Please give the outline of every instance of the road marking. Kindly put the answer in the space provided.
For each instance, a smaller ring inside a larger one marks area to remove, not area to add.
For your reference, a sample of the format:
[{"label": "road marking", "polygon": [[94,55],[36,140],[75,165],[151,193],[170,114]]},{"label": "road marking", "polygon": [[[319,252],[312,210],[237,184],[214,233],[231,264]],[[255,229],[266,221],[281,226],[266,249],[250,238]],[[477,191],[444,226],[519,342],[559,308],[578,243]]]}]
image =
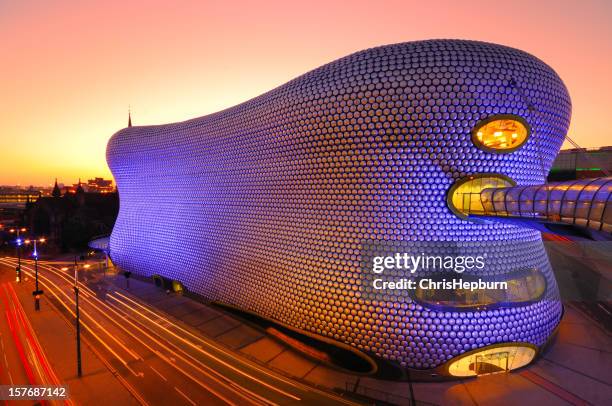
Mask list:
[{"label": "road marking", "polygon": [[[141,405],[146,406],[150,406],[146,401],[135,388],[131,385],[118,373],[112,373],[118,381],[124,385],[124,386]],[[103,363],[112,371],[112,367],[100,356],[99,357]]]},{"label": "road marking", "polygon": [[[237,370],[237,368],[230,365],[204,350],[200,344],[195,344],[188,341],[169,330],[166,326],[173,327],[178,329],[190,336],[207,345],[206,346],[227,356],[231,357],[232,360],[237,361],[255,370],[276,380],[297,388],[307,391],[313,391],[317,393],[326,393],[327,396],[330,396],[330,394],[320,390],[316,388],[309,387],[305,385],[294,382],[286,378],[272,373],[258,366],[244,360],[240,358],[239,354],[230,353],[212,342],[205,340],[200,337],[196,336],[192,333],[179,325],[174,324],[166,318],[158,315],[160,314],[154,312],[142,305],[123,295],[119,292],[111,292],[124,297],[124,298],[142,308],[148,312],[159,318],[157,326],[161,328],[168,333],[195,348],[199,351],[226,365],[231,369],[246,377],[253,379],[261,384],[270,388],[276,391],[293,398],[297,400],[301,400],[296,396],[286,392],[279,388],[271,385],[266,382],[256,378],[254,376],[240,370]],[[112,308],[119,308],[116,305],[111,307],[105,302],[101,300],[97,297],[93,295],[93,299],[99,302],[110,310],[116,312],[116,310],[112,310]],[[60,269],[49,268],[55,275],[59,274],[60,279],[68,280],[68,278],[60,274],[59,270]],[[340,397],[335,396],[331,394],[331,397],[343,403],[351,404],[351,402],[348,402]],[[128,306],[131,311],[134,311],[146,320],[153,321],[141,313],[133,309]],[[261,400],[262,398],[243,387],[242,389]],[[93,291],[83,284],[82,286],[85,290],[89,290],[89,292],[93,293]],[[111,294],[111,298],[125,306],[125,304],[115,298]],[[128,317],[132,317],[124,313],[123,318]],[[118,324],[115,320],[107,315],[111,320]],[[189,358],[193,358],[189,354],[185,353]],[[151,327],[145,327],[152,332]],[[68,307],[64,303],[60,300],[61,303],[66,307]],[[70,280],[69,282],[71,285],[72,283]],[[54,296],[59,299],[57,295]],[[174,348],[175,346],[173,343],[172,345]],[[167,338],[163,339],[167,341]],[[202,363],[199,360],[198,363]],[[213,369],[211,372],[215,372]],[[168,341],[169,345],[171,343]],[[28,273],[25,274],[28,276]]]},{"label": "road marking", "polygon": [[[85,316],[114,341],[124,350],[136,360],[144,360],[141,356],[134,351],[130,349],[122,342],[99,323],[85,310],[81,310],[82,315]],[[127,367],[127,362],[124,360],[114,351],[97,335],[93,331],[83,319],[80,323],[93,335],[117,358]],[[43,275],[39,275],[42,284],[45,285],[43,279],[54,286],[58,291],[60,293],[67,298],[68,302],[75,306],[74,300],[65,293],[60,286]],[[48,288],[51,292],[64,306],[73,317],[76,317],[74,312],[54,293],[52,289]],[[23,265],[24,272],[28,274],[27,270],[32,271],[32,269]],[[56,274],[59,273],[53,269],[49,269]],[[88,299],[84,297],[84,301],[88,302]],[[131,372],[137,376],[137,374],[133,371]],[[97,307],[92,304],[93,308]],[[69,279],[68,283],[72,283]]]},{"label": "road marking", "polygon": [[[217,391],[216,391],[174,363],[170,362],[168,358],[153,348],[144,341],[138,338],[137,335],[133,335],[134,339],[150,350],[151,352],[155,353],[163,360],[197,384],[201,386],[209,392],[227,403],[231,405],[236,405]],[[193,368],[199,371],[204,375],[214,380],[218,383],[233,391],[238,395],[245,399],[249,399],[246,395],[240,392],[236,392],[231,386],[226,385],[216,377],[194,364],[184,357],[180,358]],[[132,321],[124,317],[127,323],[139,331],[156,344],[170,352],[172,352],[172,350],[143,329],[139,327]],[[112,307],[108,306],[109,309],[120,316],[122,316],[120,312]],[[245,387],[242,391],[249,392]],[[121,327],[125,329],[125,326],[119,325]]]},{"label": "road marking", "polygon": [[[106,367],[111,373],[130,393],[136,400],[139,403],[143,406],[149,406],[148,402],[139,394],[134,387],[125,380],[99,351],[97,346],[92,343],[87,337],[82,337],[83,341],[87,346]],[[59,307],[49,300],[48,302],[50,306],[66,324],[72,327],[74,326],[73,322],[63,313],[60,311]],[[70,311],[64,302],[60,300],[54,292],[52,292],[53,294],[60,303]],[[9,370],[9,379],[12,386],[14,381]],[[73,401],[65,401],[65,404],[73,404]],[[8,362],[6,359],[6,354],[4,354],[5,360],[8,366]],[[46,288],[48,285],[44,283],[43,284]],[[23,280],[28,281],[27,277]],[[14,265],[13,263],[8,265]]]},{"label": "road marking", "polygon": [[[175,365],[168,363],[203,387],[211,393],[217,396],[229,404],[235,404],[220,394],[202,382],[194,378],[188,373]],[[117,357],[130,372],[136,376],[138,376],[122,359],[107,346],[105,342],[100,339],[84,322],[83,324],[90,332],[95,337],[111,352]],[[122,315],[107,304],[96,297],[93,298],[112,311],[120,316],[128,323],[137,328],[128,318]],[[74,301],[55,283],[49,279],[43,276],[39,276],[57,288],[60,293],[67,298],[70,303],[74,304]],[[49,287],[48,289],[67,310],[74,318],[74,314],[68,306],[57,296],[53,290]],[[202,370],[196,366],[194,367],[202,372],[209,377],[216,380],[219,384],[223,383],[210,374],[207,374]],[[134,332],[128,332],[126,328],[111,317],[108,318],[115,322],[119,327],[131,334]],[[59,275],[62,279],[67,279],[53,268],[49,268],[55,275]],[[146,343],[134,336],[134,338],[150,350],[152,350]],[[235,393],[245,399],[250,399],[240,392]],[[31,268],[24,267],[24,271],[27,275],[31,273],[26,271],[31,269]],[[141,329],[138,329],[151,338],[153,338]],[[250,393],[247,388],[243,388],[243,391]],[[49,286],[44,281],[40,281],[45,286]],[[235,391],[231,386],[225,386],[229,389]],[[163,346],[162,343],[154,339],[157,343]],[[195,366],[187,360],[186,361],[192,366]]]},{"label": "road marking", "polygon": [[[197,347],[194,343],[178,335],[161,325],[157,324],[153,320],[129,306],[117,298],[109,294],[108,296],[124,306],[133,312],[140,315],[147,320],[160,327],[165,331],[181,341],[194,348],[230,369],[241,375],[242,375],[258,383],[283,395],[298,401],[302,400],[301,398],[283,390],[264,381],[224,361],[218,357],[207,351]],[[133,300],[118,292],[113,292],[116,294],[126,299],[140,307],[145,308]],[[225,351],[224,354],[231,357],[234,359],[239,359],[234,355]],[[269,376],[273,376],[268,374]]]},{"label": "road marking", "polygon": [[[45,279],[51,284],[55,286],[59,292],[68,298],[68,301],[74,304],[73,300],[65,294],[61,288],[47,278],[39,274],[39,278],[41,279],[40,283],[62,304],[73,317],[76,317],[75,314],[65,302],[55,293],[51,286],[44,282]],[[103,340],[83,321],[80,322],[87,331],[88,331],[112,354],[127,368],[131,370],[128,366],[127,362],[122,358]],[[28,268],[24,266],[23,268],[26,273]]]},{"label": "road marking", "polygon": [[7,320],[11,333],[14,329],[9,316],[9,311],[7,310],[5,310]]},{"label": "road marking", "polygon": [[149,365],[150,368],[165,381],[167,382],[167,379],[158,371],[153,367]]},{"label": "road marking", "polygon": [[610,311],[609,311],[603,306],[601,305],[603,304],[598,303],[598,307],[599,307],[609,315],[611,314]]},{"label": "road marking", "polygon": [[[326,395],[341,403],[350,404],[354,403],[326,391],[321,390],[317,388],[301,384],[290,380],[282,376],[277,375],[254,364],[248,362],[235,353],[231,353],[220,347],[216,343],[205,340],[201,337],[197,336],[188,330],[172,322],[168,319],[151,310],[146,306],[124,295],[115,289],[114,293],[122,297],[156,317],[169,323],[173,327],[183,332],[208,346],[213,349],[233,358],[233,359],[242,363],[261,373],[279,381],[283,382],[293,387],[301,389],[308,392],[314,392]],[[197,345],[182,338],[150,319],[125,304],[122,304],[153,323],[193,347],[198,348],[199,351],[210,356],[210,354]],[[110,298],[118,300],[112,296],[109,291]],[[294,397],[290,393],[289,397]],[[265,384],[263,386],[269,386]],[[279,390],[277,387],[275,390]],[[299,397],[297,400],[301,400]]]},{"label": "road marking", "polygon": [[197,404],[175,386],[174,389],[180,394],[189,402],[194,406],[197,406]]}]

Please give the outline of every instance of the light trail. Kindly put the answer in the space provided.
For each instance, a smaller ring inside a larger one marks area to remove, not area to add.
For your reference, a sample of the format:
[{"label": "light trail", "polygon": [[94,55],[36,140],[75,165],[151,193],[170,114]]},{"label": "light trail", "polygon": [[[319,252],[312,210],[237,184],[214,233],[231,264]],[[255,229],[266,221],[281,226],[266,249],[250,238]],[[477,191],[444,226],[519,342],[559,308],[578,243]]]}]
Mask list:
[{"label": "light trail", "polygon": [[[254,364],[248,364],[243,360],[235,356],[234,354],[227,351],[215,343],[206,340],[192,333],[181,326],[174,323],[162,315],[157,313],[146,306],[141,304],[118,291],[115,289],[114,294],[118,295],[151,314],[171,326],[192,337],[198,341],[224,354],[229,357],[232,357],[238,361],[249,366],[258,371],[272,378],[288,384],[296,388],[300,388],[299,384],[287,380],[280,376],[275,375],[268,371]],[[167,331],[174,336],[187,343],[193,348],[206,354],[210,354],[203,350],[201,346],[188,342],[182,337],[176,335],[160,324],[151,319],[147,319],[157,326]],[[328,394],[316,388],[304,387],[300,389],[309,390],[329,396]],[[338,397],[334,397],[334,399],[346,404],[354,404],[354,403]],[[132,307],[127,306],[130,310],[135,311]]]},{"label": "light trail", "polygon": [[5,315],[10,328],[12,338],[25,371],[29,382],[32,385],[36,385],[36,381],[32,370],[26,357],[22,344],[17,335],[17,329],[18,327],[15,320],[10,312],[10,308],[8,304],[4,289],[0,289],[0,297],[4,306],[5,310]]},{"label": "light trail", "polygon": [[[219,381],[219,379],[226,380],[230,385],[230,390],[232,386],[234,386],[265,403],[273,405],[276,404],[270,400],[263,397],[236,383],[230,379],[220,374],[216,371],[184,351],[180,348],[173,344],[168,342],[169,345],[171,345],[179,351],[199,364],[207,370],[205,370],[199,367],[189,360],[174,351],[138,326],[131,322],[127,322],[132,326],[165,350],[178,356],[184,362],[204,375],[222,384],[226,384]],[[193,380],[194,378],[189,375],[174,363],[169,360],[159,352],[151,348],[151,350],[174,367]],[[149,348],[147,344],[143,342],[140,343]],[[149,330],[152,334],[156,334],[153,331]],[[219,377],[212,376],[211,373]],[[107,294],[111,299],[113,297]]]},{"label": "light trail", "polygon": [[[134,331],[138,332],[165,351],[177,356],[179,360],[209,378],[220,384],[250,402],[256,400],[269,404],[275,403],[240,385],[210,367],[168,339],[175,339],[232,371],[293,401],[302,401],[300,397],[259,378],[246,371],[239,369],[240,364],[275,381],[280,382],[297,389],[316,393],[346,404],[355,404],[355,403],[335,395],[288,379],[247,360],[231,351],[227,350],[215,343],[198,336],[179,325],[175,324],[166,317],[116,290],[106,293],[108,302],[101,300],[96,292],[84,284],[81,284],[84,301],[97,310],[132,338],[173,368],[177,370],[200,386],[200,382],[162,353],[151,347],[148,342],[142,341]],[[49,265],[39,263],[43,269],[47,270],[72,287],[74,279],[68,272],[59,269],[58,263],[49,262]],[[167,378],[150,366],[157,376],[166,382]],[[226,357],[234,362],[226,361],[219,356]],[[204,344],[208,350],[204,349],[199,343]],[[217,351],[217,356],[209,351]],[[71,299],[67,297],[68,302],[73,303]],[[176,329],[178,334],[170,329]],[[197,339],[197,343],[190,341]],[[251,397],[244,397],[244,393]],[[120,320],[126,323],[121,325]],[[186,339],[186,335],[192,340]],[[211,392],[210,388],[204,388]]]},{"label": "light trail", "polygon": [[[298,397],[259,379],[243,371],[224,361],[207,351],[169,330],[168,328],[158,324],[153,320],[129,306],[111,294],[107,294],[108,297],[117,301],[131,311],[139,315],[162,329],[174,337],[187,344],[193,348],[218,362],[236,372],[266,387],[295,400],[299,401],[302,399]],[[126,297],[115,291],[114,293]],[[227,355],[233,356],[233,354],[226,354]]]},{"label": "light trail", "polygon": [[[96,348],[96,346],[91,344],[87,338],[83,336],[82,340],[86,343],[89,348],[97,357],[120,382],[128,391],[133,396],[135,400],[143,406],[149,406],[148,402],[146,402],[134,387],[127,382],[99,352]],[[54,308],[57,313],[65,322],[68,326],[73,327],[74,325],[58,308],[52,301],[48,301],[49,305]],[[49,290],[51,293],[74,318],[74,313],[60,299],[46,283],[41,282],[45,288]],[[13,382],[9,371],[9,376],[11,379],[11,385]],[[26,274],[31,275],[28,271],[24,271]],[[6,361],[6,354],[3,355]],[[0,263],[4,263],[1,259]],[[133,375],[135,373],[130,370]],[[96,338],[100,341],[99,337]],[[93,334],[95,338],[97,336]]]},{"label": "light trail", "polygon": [[[179,347],[168,342],[168,343],[207,370],[204,370],[185,358],[181,356],[182,360],[199,371],[204,375],[212,379],[236,393],[235,387],[264,402],[268,404],[276,404],[266,398],[255,393],[224,376],[184,351]],[[112,307],[107,303],[99,299],[95,294],[90,297],[107,309],[115,314],[149,338],[168,351],[168,352],[175,353],[174,351],[152,336],[144,330],[130,321],[126,314],[117,308]],[[178,369],[179,367],[166,358],[162,358],[161,353],[151,348],[148,344],[134,335],[133,338],[147,348],[152,352],[156,353],[171,366]],[[201,382],[196,380],[193,376],[181,369],[178,370],[195,382],[211,391],[208,386]],[[129,334],[134,334],[114,319],[109,317],[117,326],[125,331]],[[66,278],[57,270],[50,267],[47,270],[51,271],[65,279]],[[300,398],[289,395],[298,401]],[[117,300],[108,293],[108,297]],[[149,329],[152,335],[156,333]],[[228,387],[225,381],[231,383]],[[221,399],[229,403],[228,399]],[[243,396],[241,393],[237,392],[238,395]],[[219,377],[212,376],[211,373]],[[144,329],[148,327],[143,325]],[[251,400],[249,397],[245,399]]]},{"label": "light trail", "polygon": [[36,357],[46,374],[54,385],[59,386],[61,383],[50,366],[43,352],[37,339],[34,337],[31,325],[27,320],[21,304],[16,295],[13,286],[9,284],[8,289],[6,284],[2,286],[5,291],[5,295],[14,297],[12,301],[17,318],[20,320],[26,335],[26,337],[30,344],[30,346],[33,350]]},{"label": "light trail", "polygon": [[[129,348],[114,335],[110,333],[107,329],[94,319],[94,317],[85,310],[83,310],[82,313],[85,317],[89,318],[91,322],[103,331],[124,350],[129,354],[136,360],[144,360],[141,356],[134,351]],[[62,290],[58,285],[46,278],[45,278],[57,288],[66,298],[72,305],[76,305],[75,301]],[[81,323],[85,326],[87,326],[86,323],[82,321]],[[71,313],[75,318],[77,316],[71,312]],[[25,268],[30,270],[30,268]],[[41,275],[38,276],[41,278]],[[87,301],[87,299],[84,300]]]},{"label": "light trail", "polygon": [[[5,298],[8,298],[12,307],[14,325],[25,333],[25,338],[24,343],[30,354],[29,359],[36,370],[42,384],[58,386],[62,385],[59,379],[50,364],[42,348],[26,315],[20,300],[19,300],[12,284],[4,283],[2,286],[2,293]],[[71,399],[63,399],[63,403],[56,400],[41,401],[41,403],[62,403],[65,405],[74,405]]]},{"label": "light trail", "polygon": [[[160,352],[153,348],[147,343],[134,335],[134,339],[139,342],[153,353],[157,355],[161,359],[193,381],[229,404],[235,404],[221,395],[204,383],[194,377],[188,372],[174,363]],[[251,398],[245,398],[243,394],[234,390],[230,387],[227,387],[226,384],[211,374],[210,372],[219,375],[217,372],[201,363],[199,360],[193,359],[197,362],[209,370],[209,372],[201,368],[181,355],[180,354],[176,354],[181,360],[207,377],[235,392],[246,400],[251,402]],[[162,348],[171,353],[175,353],[170,348],[147,332],[142,328],[138,326],[123,316],[127,323]],[[259,396],[238,385],[239,388],[255,397],[260,398]],[[268,404],[274,404],[273,402],[267,400],[263,401]],[[110,310],[117,314],[118,311],[109,307]],[[220,375],[221,379],[226,379],[226,378]],[[178,347],[174,347],[181,351]],[[126,327],[120,326],[124,329]]]},{"label": "light trail", "polygon": [[[63,292],[61,288],[44,276],[39,274],[39,282],[56,298],[58,302],[62,304],[72,317],[76,317],[76,316],[72,309],[55,293],[50,284],[54,285],[60,294],[62,294],[73,305],[75,304],[73,300]],[[138,376],[129,366],[127,362],[120,356],[100,337],[93,331],[86,322],[82,321],[81,323],[85,329],[91,333],[104,347],[128,369],[136,376]],[[32,277],[31,268],[22,265],[23,272]],[[103,329],[111,338],[114,338],[109,332]],[[4,262],[1,259],[0,262]]]},{"label": "light trail", "polygon": [[[139,338],[110,316],[106,315],[109,319],[133,338],[172,367],[176,369],[197,384],[230,405],[237,405],[231,401],[208,385],[202,382],[154,349],[144,341]],[[54,285],[57,289],[70,303],[74,305],[72,298],[65,294],[59,286],[39,272],[39,282],[49,290],[68,311],[74,317],[76,317],[74,312],[59,298],[46,282]],[[251,398],[246,397],[235,388],[216,378],[207,372],[192,363],[183,357],[180,358],[185,362],[206,376],[247,401],[252,402]],[[166,350],[171,352],[173,351],[130,321],[126,316],[119,313],[94,295],[92,298],[121,318],[123,320],[144,334]],[[83,326],[95,337],[130,371],[136,376],[138,376],[120,356],[115,352],[88,326],[82,321]],[[245,392],[256,398],[263,399],[264,403],[273,405],[276,404],[236,384],[240,388]],[[41,266],[42,268],[50,271],[70,283],[73,283],[58,271],[50,267]],[[22,264],[25,273],[32,277],[31,273],[32,269]],[[115,337],[103,327],[94,321],[106,334],[113,338]],[[95,308],[96,307],[91,300],[83,300]],[[81,309],[82,313],[87,315],[93,322],[93,318]],[[0,259],[0,263],[9,262]],[[216,371],[210,369],[210,371],[216,374]]]}]

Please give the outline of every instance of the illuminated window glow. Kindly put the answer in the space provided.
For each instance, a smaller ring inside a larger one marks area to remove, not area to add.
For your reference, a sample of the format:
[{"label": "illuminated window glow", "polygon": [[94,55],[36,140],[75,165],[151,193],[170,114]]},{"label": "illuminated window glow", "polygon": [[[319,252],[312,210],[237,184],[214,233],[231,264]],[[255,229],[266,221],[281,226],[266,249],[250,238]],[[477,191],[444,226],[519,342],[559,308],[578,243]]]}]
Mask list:
[{"label": "illuminated window glow", "polygon": [[507,115],[497,115],[480,122],[473,131],[472,136],[472,140],[477,147],[489,152],[504,153],[511,152],[517,149],[525,143],[528,137],[530,132],[528,124],[521,118],[517,116]]},{"label": "illuminated window glow", "polygon": [[460,179],[451,187],[447,195],[447,203],[449,208],[458,216],[465,219],[470,214],[486,214],[481,197],[481,192],[486,189],[495,188],[499,188],[515,186],[517,184],[506,176],[498,174],[479,174]]},{"label": "illuminated window glow", "polygon": [[464,377],[482,375],[501,372],[505,372],[523,367],[533,360],[536,354],[536,350],[534,346],[520,343],[508,343],[507,345],[503,344],[496,345],[485,348],[478,351],[467,353],[449,364],[448,371],[451,376]]}]

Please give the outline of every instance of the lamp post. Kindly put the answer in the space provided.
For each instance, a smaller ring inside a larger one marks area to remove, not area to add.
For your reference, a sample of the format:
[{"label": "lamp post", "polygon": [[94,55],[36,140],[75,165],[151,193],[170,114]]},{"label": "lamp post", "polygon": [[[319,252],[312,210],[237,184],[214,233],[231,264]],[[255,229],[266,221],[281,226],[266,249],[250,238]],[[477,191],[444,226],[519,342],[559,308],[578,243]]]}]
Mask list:
[{"label": "lamp post", "polygon": [[82,376],[81,354],[80,331],[80,324],[79,301],[78,273],[77,275],[78,269],[77,258],[75,255],[74,260],[74,283],[75,301],[76,329],[76,339],[77,361],[77,373],[78,377]]},{"label": "lamp post", "polygon": [[129,271],[124,271],[124,274],[123,272],[126,282],[126,290],[129,290],[130,288],[129,280],[131,276],[131,272]]},{"label": "lamp post", "polygon": [[16,280],[17,282],[21,282],[21,249],[22,241],[20,235],[21,232],[23,232],[27,231],[26,228],[12,228],[8,231],[11,233],[15,233],[16,235],[17,254],[18,258],[18,264],[16,268]]},{"label": "lamp post", "polygon": [[33,252],[32,256],[34,257],[35,263],[35,289],[32,293],[34,297],[35,301],[35,310],[38,311],[40,310],[40,297],[44,292],[39,288],[38,273],[38,258],[37,243],[43,243],[47,241],[44,237],[39,239],[35,239],[31,240],[27,239],[24,241],[26,245],[33,242]]}]

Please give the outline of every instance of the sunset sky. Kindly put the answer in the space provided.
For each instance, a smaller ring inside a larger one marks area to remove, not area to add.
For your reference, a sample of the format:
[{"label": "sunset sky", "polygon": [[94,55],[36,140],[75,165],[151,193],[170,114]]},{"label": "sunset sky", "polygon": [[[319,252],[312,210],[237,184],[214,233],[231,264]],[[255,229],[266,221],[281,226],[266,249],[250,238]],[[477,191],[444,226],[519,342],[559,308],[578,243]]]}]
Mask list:
[{"label": "sunset sky", "polygon": [[445,1],[301,1],[234,2],[228,1],[136,1],[0,0],[0,184],[48,185],[56,176],[60,182],[75,183],[78,177],[111,176],[104,159],[107,139],[127,124],[128,105],[135,125],[156,124],[182,120],[211,113],[247,100],[323,64],[356,51],[377,45],[433,38],[456,38],[489,41],[523,49],[550,64],[566,83],[573,101],[573,116],[569,135],[584,148],[611,144],[612,86],[612,1]]}]

